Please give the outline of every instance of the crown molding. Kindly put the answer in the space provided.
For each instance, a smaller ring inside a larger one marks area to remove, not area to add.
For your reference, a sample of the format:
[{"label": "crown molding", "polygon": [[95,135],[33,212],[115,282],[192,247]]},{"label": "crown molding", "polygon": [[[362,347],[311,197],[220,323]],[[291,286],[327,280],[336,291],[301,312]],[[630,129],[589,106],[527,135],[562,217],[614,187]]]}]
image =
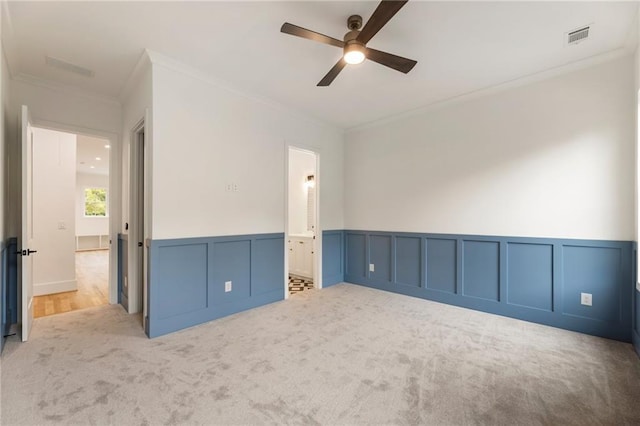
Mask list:
[{"label": "crown molding", "polygon": [[358,131],[376,127],[445,108],[502,92],[508,90],[546,80],[619,59],[633,54],[636,49],[625,46],[602,54],[596,55],[577,61],[520,77],[506,82],[465,93],[434,102],[430,104],[406,111],[387,117],[375,120],[351,127],[345,129],[345,134],[353,133]]},{"label": "crown molding", "polygon": [[260,96],[242,89],[226,81],[213,76],[203,71],[180,62],[157,52],[147,49],[146,52],[152,64],[160,66],[188,76],[226,91],[233,93],[246,99],[254,101],[295,117],[309,121],[321,126],[339,131],[344,133],[344,128],[316,117],[310,114],[302,113],[295,109],[265,97]]},{"label": "crown molding", "polygon": [[44,79],[25,73],[20,73],[12,77],[12,80],[18,82],[51,90],[85,98],[119,107],[121,107],[120,101],[116,98],[91,92],[72,86]]},{"label": "crown molding", "polygon": [[142,76],[145,71],[150,68],[152,63],[149,50],[145,49],[139,59],[126,81],[119,93],[118,98],[123,105],[131,94],[135,85],[136,85]]}]

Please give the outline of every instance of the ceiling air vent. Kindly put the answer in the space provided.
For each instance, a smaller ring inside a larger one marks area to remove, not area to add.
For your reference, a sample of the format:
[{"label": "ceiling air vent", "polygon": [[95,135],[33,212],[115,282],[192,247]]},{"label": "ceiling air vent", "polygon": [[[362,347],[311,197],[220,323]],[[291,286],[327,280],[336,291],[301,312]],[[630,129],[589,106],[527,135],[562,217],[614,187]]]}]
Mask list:
[{"label": "ceiling air vent", "polygon": [[46,56],[46,64],[52,67],[76,74],[86,77],[93,77],[95,73],[91,70],[56,58]]},{"label": "ceiling air vent", "polygon": [[590,26],[586,26],[579,29],[567,33],[567,44],[570,45],[578,44],[588,38],[589,34]]}]

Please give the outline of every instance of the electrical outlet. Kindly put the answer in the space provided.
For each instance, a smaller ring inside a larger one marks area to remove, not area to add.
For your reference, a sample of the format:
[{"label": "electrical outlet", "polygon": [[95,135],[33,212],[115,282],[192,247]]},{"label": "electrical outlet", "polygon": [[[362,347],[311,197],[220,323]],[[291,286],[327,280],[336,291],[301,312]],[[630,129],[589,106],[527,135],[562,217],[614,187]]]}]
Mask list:
[{"label": "electrical outlet", "polygon": [[233,184],[231,183],[226,183],[225,186],[225,191],[227,192],[231,192],[233,189]]},{"label": "electrical outlet", "polygon": [[592,294],[590,293],[581,293],[581,304],[587,306],[592,306]]},{"label": "electrical outlet", "polygon": [[232,290],[232,281],[226,281],[225,284],[225,292],[231,292]]},{"label": "electrical outlet", "polygon": [[66,225],[65,222],[59,221],[61,222],[58,222],[57,226],[58,230],[64,230],[66,229]]},{"label": "electrical outlet", "polygon": [[239,187],[237,183],[233,183],[232,188],[233,192],[237,192],[239,191]]},{"label": "electrical outlet", "polygon": [[375,272],[375,266],[372,262],[370,265],[369,263],[369,271],[371,272]]}]

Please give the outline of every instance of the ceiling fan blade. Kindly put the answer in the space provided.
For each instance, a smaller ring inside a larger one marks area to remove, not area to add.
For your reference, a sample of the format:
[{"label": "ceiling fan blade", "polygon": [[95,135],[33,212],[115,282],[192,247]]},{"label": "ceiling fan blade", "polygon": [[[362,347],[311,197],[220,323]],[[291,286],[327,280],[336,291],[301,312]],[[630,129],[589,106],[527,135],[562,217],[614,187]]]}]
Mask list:
[{"label": "ceiling fan blade", "polygon": [[365,44],[399,11],[407,2],[409,0],[383,0],[378,6],[361,31],[357,38],[357,40]]},{"label": "ceiling fan blade", "polygon": [[344,42],[340,40],[307,29],[288,23],[284,23],[281,28],[281,32],[292,35],[335,46],[340,48],[344,48]]},{"label": "ceiling fan blade", "polygon": [[406,74],[417,64],[417,61],[384,52],[369,48],[366,48],[365,53],[366,58],[375,62]]},{"label": "ceiling fan blade", "polygon": [[343,57],[341,58],[323,78],[316,86],[329,86],[331,83],[341,71],[347,64]]}]

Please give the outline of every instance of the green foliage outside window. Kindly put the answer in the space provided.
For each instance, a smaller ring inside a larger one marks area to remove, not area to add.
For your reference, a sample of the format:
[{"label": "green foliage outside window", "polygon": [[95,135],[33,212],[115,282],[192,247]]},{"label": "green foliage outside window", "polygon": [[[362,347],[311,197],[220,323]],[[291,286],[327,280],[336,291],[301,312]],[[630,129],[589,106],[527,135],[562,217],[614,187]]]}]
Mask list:
[{"label": "green foliage outside window", "polygon": [[106,189],[102,188],[85,188],[85,216],[94,216],[103,217],[107,215],[107,193]]}]

